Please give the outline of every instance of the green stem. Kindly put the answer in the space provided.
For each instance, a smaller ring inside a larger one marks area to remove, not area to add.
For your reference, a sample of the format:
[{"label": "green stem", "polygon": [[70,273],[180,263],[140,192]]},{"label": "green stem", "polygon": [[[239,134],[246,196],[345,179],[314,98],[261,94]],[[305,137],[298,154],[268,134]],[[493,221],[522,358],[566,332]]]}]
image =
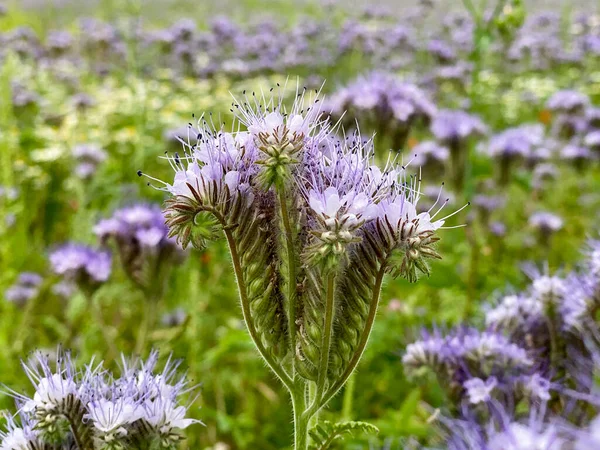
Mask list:
[{"label": "green stem", "polygon": [[29,327],[33,313],[36,308],[40,294],[38,293],[35,297],[29,300],[26,304],[17,334],[13,346],[13,350],[14,354],[19,355],[22,351],[24,346],[25,334],[31,329]]},{"label": "green stem", "polygon": [[349,378],[345,387],[342,408],[342,420],[347,421],[353,420],[352,419],[353,401],[354,395],[356,378],[356,374],[354,372]]},{"label": "green stem", "polygon": [[327,277],[326,301],[324,325],[319,365],[315,400],[311,406],[311,410],[322,405],[321,401],[325,394],[324,389],[327,376],[329,361],[331,341],[333,333],[334,305],[335,277],[335,273],[331,273]]},{"label": "green stem", "polygon": [[[288,321],[291,352],[292,356],[296,354],[296,310],[297,306],[296,301],[296,292],[297,288],[296,283],[297,276],[296,259],[294,241],[294,236],[290,222],[289,217],[285,192],[285,188],[281,187],[279,190],[279,199],[281,214],[285,232],[287,252],[288,280],[288,290],[287,294],[288,302]],[[295,378],[295,355],[292,358],[292,378]]]},{"label": "green stem", "polygon": [[[224,232],[227,240],[234,268],[242,309],[244,320],[247,328],[252,339],[260,354],[271,369],[279,378],[286,387],[291,391],[293,388],[293,381],[283,368],[276,363],[267,352],[262,343],[251,318],[250,306],[247,295],[247,291],[236,243],[230,229],[224,228]],[[224,224],[223,218],[217,216],[220,221]]]},{"label": "green stem", "polygon": [[102,310],[97,302],[94,302],[94,295],[86,293],[87,302],[92,308],[95,315],[95,318],[101,329],[102,334],[107,345],[109,350],[108,359],[111,359],[118,356],[119,352],[116,346],[115,341],[110,329],[104,320]]},{"label": "green stem", "polygon": [[290,390],[292,399],[294,422],[294,450],[307,450],[308,446],[308,439],[309,423],[312,416],[305,411],[306,407],[306,402],[304,389],[298,389],[294,390]]},{"label": "green stem", "polygon": [[157,305],[158,299],[152,298],[146,298],[143,310],[143,317],[141,326],[139,334],[138,333],[135,349],[135,353],[141,355],[143,351],[147,341],[150,330],[155,324],[156,316]]},{"label": "green stem", "polygon": [[345,383],[353,372],[361,358],[367,344],[374,322],[377,310],[384,275],[385,275],[386,264],[382,264],[376,276],[375,285],[373,291],[368,314],[365,325],[352,359],[350,361],[348,366],[335,384],[326,392],[321,401],[321,407],[325,405],[341,388]]}]

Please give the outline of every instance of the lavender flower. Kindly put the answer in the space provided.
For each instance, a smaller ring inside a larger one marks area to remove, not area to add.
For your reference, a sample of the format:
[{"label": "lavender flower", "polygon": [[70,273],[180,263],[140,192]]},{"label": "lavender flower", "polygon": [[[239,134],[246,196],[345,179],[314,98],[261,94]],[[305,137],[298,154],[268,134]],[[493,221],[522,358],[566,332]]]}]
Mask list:
[{"label": "lavender flower", "polygon": [[531,158],[535,147],[539,146],[543,143],[544,131],[542,125],[525,125],[508,129],[492,137],[486,149],[489,155],[496,159],[499,163],[500,172],[499,175],[499,182],[502,186],[508,183],[511,170],[514,164],[520,160],[526,160]]},{"label": "lavender flower", "polygon": [[452,176],[454,187],[458,190],[462,189],[466,159],[467,145],[470,138],[484,134],[487,130],[483,122],[477,117],[460,110],[440,110],[435,117],[431,125],[431,130],[437,140],[441,142],[450,149]]},{"label": "lavender flower", "polygon": [[497,381],[495,377],[491,377],[487,380],[483,380],[479,378],[472,378],[463,383],[468,399],[471,404],[477,404],[491,400],[491,394],[497,385]]},{"label": "lavender flower", "polygon": [[164,219],[160,208],[155,205],[140,203],[116,210],[110,218],[101,220],[94,228],[95,233],[104,244],[111,240],[116,242],[120,260],[128,276],[142,289],[153,298],[159,298],[162,294],[167,276],[173,266],[182,262],[183,258],[183,253],[174,240],[168,237],[168,230],[164,223]]},{"label": "lavender flower", "polygon": [[108,252],[97,250],[80,244],[72,243],[68,243],[56,248],[51,252],[49,257],[51,266],[54,273],[74,282],[82,289],[87,290],[96,288],[98,285],[107,281],[111,272],[112,258]]},{"label": "lavender flower", "polygon": [[554,111],[571,114],[582,112],[590,104],[589,98],[584,94],[570,90],[565,90],[561,91],[558,91],[549,98],[546,104],[547,109]]},{"label": "lavender flower", "polygon": [[449,158],[449,149],[432,141],[425,141],[420,143],[411,149],[411,152],[415,154],[415,158],[410,163],[419,167],[423,167],[427,169],[428,173],[437,174],[441,174],[445,164]]},{"label": "lavender flower", "polygon": [[563,228],[564,222],[562,218],[552,213],[544,211],[541,211],[534,213],[530,216],[528,221],[530,226],[538,231],[541,241],[544,245],[548,245],[548,242],[551,235]]},{"label": "lavender flower", "polygon": [[176,327],[181,325],[186,322],[188,315],[183,308],[177,308],[170,312],[163,315],[161,319],[162,324],[167,327]]},{"label": "lavender flower", "polygon": [[22,272],[15,283],[5,291],[5,299],[18,305],[22,306],[30,300],[38,295],[40,287],[44,279],[39,274],[31,272]]},{"label": "lavender flower", "polygon": [[402,149],[413,126],[419,123],[428,124],[436,112],[436,107],[422,90],[415,85],[405,82],[390,74],[379,72],[373,72],[366,76],[359,78],[347,86],[337,91],[323,108],[323,112],[330,112],[334,118],[339,119],[343,117],[348,125],[352,126],[357,119],[365,126],[380,133],[391,137],[393,148]]},{"label": "lavender flower", "polygon": [[[167,157],[175,173],[173,182],[165,182],[149,177],[171,196],[164,212],[171,233],[183,245],[202,246],[222,233],[229,245],[246,323],[257,349],[290,392],[303,392],[309,382],[316,382],[319,400],[309,409],[295,411],[296,420],[304,420],[323,407],[345,382],[361,356],[372,322],[367,320],[378,300],[370,300],[372,294],[377,296],[385,273],[416,281],[419,273],[429,274],[428,260],[441,257],[436,252],[437,233],[452,214],[442,217],[440,211],[447,202],[436,202],[429,211],[417,213],[421,181],[406,175],[406,167],[390,164],[382,170],[374,164],[372,140],[364,141],[358,133],[340,137],[333,134],[328,123],[321,118],[320,99],[307,90],[298,89],[292,107],[286,108],[281,91],[270,98],[262,92],[233,103],[233,109],[242,125],[233,133],[212,127],[206,120],[200,120],[180,154]],[[305,441],[307,429],[300,427],[297,438]]]},{"label": "lavender flower", "polygon": [[481,135],[485,133],[487,129],[483,122],[477,117],[461,110],[440,110],[434,119],[431,125],[431,131],[438,140],[448,145],[452,148],[471,137]]},{"label": "lavender flower", "polygon": [[92,144],[82,144],[74,147],[72,153],[77,163],[75,170],[76,175],[80,178],[84,179],[88,179],[96,172],[97,168],[107,157],[106,152],[96,145]]},{"label": "lavender flower", "polygon": [[177,375],[178,363],[168,360],[162,372],[155,372],[159,355],[153,351],[147,361],[134,364],[124,361],[121,376],[117,377],[102,368],[101,364],[90,363],[81,370],[76,369],[69,353],[59,352],[55,361],[40,353],[28,364],[23,364],[24,370],[36,389],[32,398],[10,391],[20,409],[23,425],[21,429],[10,420],[8,432],[0,433],[2,449],[21,449],[39,448],[43,445],[66,445],[74,440],[81,446],[88,448],[117,449],[126,448],[149,448],[153,446],[173,450],[183,438],[182,430],[199,421],[187,417],[188,407],[181,404],[181,398],[186,392],[186,380]]}]

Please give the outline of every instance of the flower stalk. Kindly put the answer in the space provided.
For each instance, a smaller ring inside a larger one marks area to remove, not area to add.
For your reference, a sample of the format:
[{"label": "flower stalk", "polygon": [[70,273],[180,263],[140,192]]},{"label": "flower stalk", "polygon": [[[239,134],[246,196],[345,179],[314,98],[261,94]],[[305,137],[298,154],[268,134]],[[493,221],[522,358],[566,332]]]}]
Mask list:
[{"label": "flower stalk", "polygon": [[318,413],[339,390],[355,369],[366,347],[375,318],[383,279],[386,273],[416,281],[418,273],[430,273],[425,260],[439,257],[434,248],[436,231],[443,226],[445,218],[434,220],[437,213],[418,213],[415,206],[420,194],[420,180],[407,176],[405,167],[390,165],[382,170],[374,164],[373,144],[360,138],[338,137],[321,118],[318,101],[304,90],[298,92],[292,108],[287,111],[279,98],[270,100],[257,96],[235,105],[239,113],[238,118],[248,131],[229,132],[212,128],[203,120],[189,134],[197,139],[184,144],[183,154],[167,158],[176,172],[173,183],[163,183],[163,189],[171,194],[164,212],[169,232],[184,247],[190,244],[199,248],[224,233],[229,248],[245,324],[258,352],[289,392],[293,407],[296,450],[305,450],[309,444],[309,428],[318,423]]}]

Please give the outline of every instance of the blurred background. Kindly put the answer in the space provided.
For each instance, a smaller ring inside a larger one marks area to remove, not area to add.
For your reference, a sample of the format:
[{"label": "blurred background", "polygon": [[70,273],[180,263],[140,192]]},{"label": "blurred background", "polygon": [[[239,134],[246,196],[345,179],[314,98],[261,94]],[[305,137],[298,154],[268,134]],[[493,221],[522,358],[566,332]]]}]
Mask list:
[{"label": "blurred background", "polygon": [[[439,252],[444,258],[431,265],[431,275],[413,283],[389,279],[384,287],[380,314],[358,372],[321,417],[370,421],[380,427],[379,437],[349,439],[340,448],[405,448],[408,438],[428,444],[431,411],[445,402],[435,378],[406,379],[401,362],[402,352],[424,326],[482,322],[482,307],[500,294],[523,288],[528,279],[523,269],[526,263],[551,272],[570,270],[578,263],[585,238],[598,236],[600,193],[600,19],[597,2],[524,1],[382,1],[223,1],[19,0],[0,3],[0,349],[0,381],[15,391],[32,390],[18,365],[33,349],[55,352],[59,343],[72,349],[82,362],[95,355],[111,367],[119,354],[147,354],[153,347],[182,359],[190,377],[202,387],[190,411],[206,425],[190,427],[184,449],[281,449],[289,445],[292,428],[286,394],[258,357],[244,328],[226,246],[220,241],[203,250],[179,251],[166,237],[158,211],[166,195],[136,175],[138,169],[169,182],[174,175],[163,153],[177,151],[188,136],[188,123],[209,112],[227,125],[231,123],[231,93],[267,91],[278,83],[324,90],[324,110],[334,121],[340,119],[349,131],[359,125],[362,136],[374,136],[378,162],[394,156],[423,169],[422,209],[430,209],[444,181],[449,212],[471,201],[471,207],[451,224],[468,226],[442,231]],[[12,398],[1,396],[0,408],[13,409]],[[88,246],[74,253],[64,243]],[[83,267],[76,279],[67,275],[72,268]],[[98,251],[113,255],[98,264]]]}]

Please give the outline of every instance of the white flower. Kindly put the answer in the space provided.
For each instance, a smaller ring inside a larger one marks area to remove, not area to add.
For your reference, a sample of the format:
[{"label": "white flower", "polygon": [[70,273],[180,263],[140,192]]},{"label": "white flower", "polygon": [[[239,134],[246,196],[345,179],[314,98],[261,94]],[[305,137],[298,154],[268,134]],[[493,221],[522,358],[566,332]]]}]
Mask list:
[{"label": "white flower", "polygon": [[152,401],[147,401],[144,406],[145,408],[145,419],[163,434],[168,434],[171,429],[179,429],[183,430],[192,424],[197,423],[196,419],[184,418],[188,409],[183,406],[176,406],[173,400],[165,398],[158,398]]},{"label": "white flower", "polygon": [[467,392],[468,397],[471,404],[477,404],[489,401],[491,397],[490,395],[494,389],[497,385],[497,381],[495,377],[491,377],[486,381],[479,378],[473,378],[466,381],[463,385]]},{"label": "white flower", "polygon": [[555,300],[565,295],[565,287],[563,279],[553,276],[541,276],[533,281],[532,288],[535,297],[540,300],[546,302]]},{"label": "white flower", "polygon": [[528,426],[517,423],[511,423],[505,432],[496,434],[490,441],[488,445],[489,450],[559,450],[564,449],[565,441],[557,436],[556,431],[550,426],[544,431],[537,431]]},{"label": "white flower", "polygon": [[24,410],[27,411],[32,411],[36,408],[40,408],[51,409],[55,407],[60,406],[64,399],[70,395],[76,392],[77,387],[73,380],[64,378],[59,374],[55,374],[48,378],[42,378],[37,386],[33,399],[25,403]]},{"label": "white flower", "polygon": [[6,433],[0,445],[0,450],[29,450],[29,440],[26,436],[23,429],[19,428],[16,428]]},{"label": "white flower", "polygon": [[134,422],[142,417],[142,412],[139,407],[126,399],[119,399],[115,401],[111,401],[104,399],[99,400],[88,403],[87,407],[89,412],[87,417],[91,419],[95,428],[99,431],[105,434],[112,433],[123,435],[127,434],[127,430],[123,426]]},{"label": "white flower", "polygon": [[152,227],[147,229],[141,229],[136,232],[136,237],[142,246],[152,248],[156,247],[161,241],[165,236],[165,230],[156,227]]},{"label": "white flower", "polygon": [[354,228],[359,225],[361,221],[370,219],[375,217],[378,209],[375,205],[371,204],[369,199],[366,194],[362,193],[356,194],[353,190],[341,197],[340,196],[336,187],[329,187],[322,194],[312,189],[309,194],[309,204],[314,213],[318,216],[331,228],[335,228],[340,225],[345,229],[349,229]]}]

